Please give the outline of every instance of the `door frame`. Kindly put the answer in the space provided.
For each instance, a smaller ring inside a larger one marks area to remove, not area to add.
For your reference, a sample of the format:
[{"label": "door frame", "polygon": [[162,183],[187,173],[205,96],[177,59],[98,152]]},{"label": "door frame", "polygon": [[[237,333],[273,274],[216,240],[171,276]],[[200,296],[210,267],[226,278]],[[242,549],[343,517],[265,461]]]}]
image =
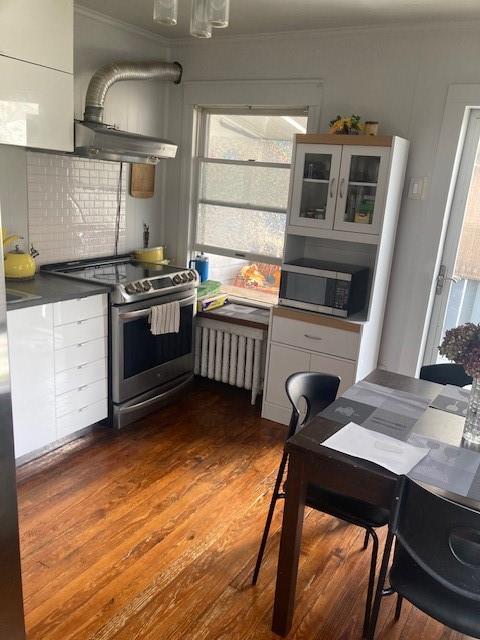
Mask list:
[{"label": "door frame", "polygon": [[441,294],[435,293],[427,336],[423,364],[434,364],[437,359],[438,351],[453,280],[453,271],[464,221],[465,211],[473,174],[472,168],[479,148],[480,140],[480,109],[469,108],[468,113],[468,118],[460,154],[458,171],[455,182],[452,186],[453,194],[440,262],[446,269]]},{"label": "door frame", "polygon": [[[417,374],[424,361],[426,350],[428,334],[435,296],[436,283],[441,263],[453,196],[454,187],[456,183],[465,136],[471,110],[480,108],[480,84],[455,84],[449,86],[441,129],[436,152],[436,160],[432,177],[428,210],[428,217],[433,223],[432,233],[438,237],[438,248],[434,256],[427,256],[428,264],[424,266],[432,276],[427,302],[422,312],[423,320],[423,329],[419,344],[416,368]],[[415,332],[411,332],[411,340],[415,343],[418,336],[418,328]],[[436,214],[441,221],[438,225],[435,219]]]}]

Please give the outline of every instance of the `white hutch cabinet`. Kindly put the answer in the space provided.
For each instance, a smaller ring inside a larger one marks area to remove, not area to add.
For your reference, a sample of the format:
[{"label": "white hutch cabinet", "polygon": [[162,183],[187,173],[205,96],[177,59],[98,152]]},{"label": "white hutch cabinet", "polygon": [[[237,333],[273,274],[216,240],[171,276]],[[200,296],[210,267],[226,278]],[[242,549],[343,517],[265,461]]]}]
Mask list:
[{"label": "white hutch cabinet", "polygon": [[341,263],[369,269],[368,289],[364,309],[347,320],[287,306],[288,302],[272,309],[267,350],[266,380],[263,401],[262,416],[285,424],[289,421],[291,410],[284,390],[286,378],[292,373],[300,371],[316,371],[341,376],[340,393],[373,370],[377,365],[388,286],[409,145],[403,138],[387,136],[358,136],[303,134],[297,135],[291,182],[283,265],[303,259]]}]

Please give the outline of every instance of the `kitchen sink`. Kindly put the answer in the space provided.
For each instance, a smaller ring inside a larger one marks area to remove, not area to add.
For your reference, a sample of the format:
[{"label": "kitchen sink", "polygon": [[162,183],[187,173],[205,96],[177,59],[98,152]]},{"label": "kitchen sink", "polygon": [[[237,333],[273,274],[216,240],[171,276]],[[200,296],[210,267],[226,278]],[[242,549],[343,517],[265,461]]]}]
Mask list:
[{"label": "kitchen sink", "polygon": [[15,289],[7,288],[6,291],[6,300],[8,304],[17,303],[32,300],[39,299],[42,297],[37,295],[21,291]]}]

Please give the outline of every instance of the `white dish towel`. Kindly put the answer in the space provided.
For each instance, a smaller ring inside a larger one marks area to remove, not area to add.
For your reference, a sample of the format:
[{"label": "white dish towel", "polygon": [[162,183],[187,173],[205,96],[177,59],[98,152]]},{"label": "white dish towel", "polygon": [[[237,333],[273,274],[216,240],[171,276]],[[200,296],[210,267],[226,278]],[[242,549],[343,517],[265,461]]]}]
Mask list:
[{"label": "white dish towel", "polygon": [[171,333],[178,333],[180,324],[180,306],[178,301],[174,301],[172,302],[154,306],[150,309],[149,320],[151,333],[154,335],[159,335]]}]

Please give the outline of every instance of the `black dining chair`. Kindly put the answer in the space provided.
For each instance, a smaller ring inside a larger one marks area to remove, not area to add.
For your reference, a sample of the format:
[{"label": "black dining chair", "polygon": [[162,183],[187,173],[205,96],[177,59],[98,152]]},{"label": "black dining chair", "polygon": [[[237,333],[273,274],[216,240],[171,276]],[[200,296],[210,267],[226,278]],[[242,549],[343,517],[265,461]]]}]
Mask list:
[{"label": "black dining chair", "polygon": [[[402,598],[406,599],[425,613],[449,627],[470,637],[480,638],[480,513],[429,491],[406,477],[402,477],[399,482],[396,499],[396,505],[393,509],[373,607],[368,638],[373,640],[382,596],[397,592],[398,597],[395,618],[400,618]],[[394,537],[396,542],[390,573],[390,588],[384,589],[391,547]]]},{"label": "black dining chair", "polygon": [[461,365],[452,363],[446,363],[442,364],[426,365],[421,367],[420,374],[420,379],[444,385],[448,384],[463,387],[472,384],[473,380],[472,377],[467,374]]},{"label": "black dining chair", "polygon": [[[367,633],[374,588],[378,550],[378,537],[374,529],[387,525],[389,520],[389,511],[315,486],[309,484],[305,503],[309,507],[365,529],[364,550],[368,547],[369,537],[373,542],[363,632]],[[335,400],[340,382],[339,377],[321,373],[309,372],[300,372],[290,375],[286,382],[286,392],[292,407],[292,412],[287,433],[287,439],[291,437],[312,418],[322,411]],[[259,573],[275,508],[277,501],[286,497],[282,487],[288,455],[284,449],[277,475],[252,579],[253,586],[257,583]]]}]

